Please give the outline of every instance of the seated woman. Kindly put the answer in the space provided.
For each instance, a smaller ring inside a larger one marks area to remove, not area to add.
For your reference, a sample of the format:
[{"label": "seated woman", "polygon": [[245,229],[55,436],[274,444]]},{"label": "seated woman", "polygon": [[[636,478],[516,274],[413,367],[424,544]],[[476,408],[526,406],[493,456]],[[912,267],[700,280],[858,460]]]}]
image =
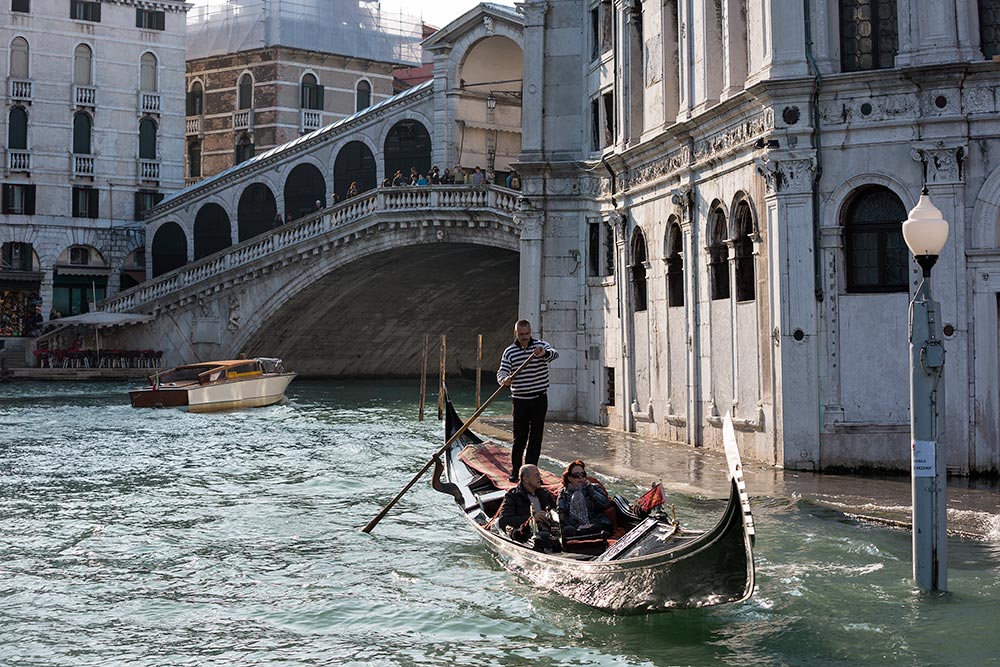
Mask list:
[{"label": "seated woman", "polygon": [[562,476],[563,486],[558,497],[558,508],[563,538],[572,538],[577,536],[598,534],[611,535],[613,525],[604,512],[611,505],[607,493],[599,484],[593,483],[588,479],[584,462],[579,459],[569,464]]}]

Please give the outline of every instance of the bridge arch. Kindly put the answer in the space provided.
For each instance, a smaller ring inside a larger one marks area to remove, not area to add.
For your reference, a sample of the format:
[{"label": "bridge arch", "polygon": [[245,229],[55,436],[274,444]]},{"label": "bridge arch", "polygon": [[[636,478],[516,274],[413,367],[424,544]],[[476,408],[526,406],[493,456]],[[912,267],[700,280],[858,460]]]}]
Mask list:
[{"label": "bridge arch", "polygon": [[310,161],[304,161],[299,163],[290,170],[284,184],[284,222],[291,222],[316,210],[315,201],[320,201],[325,208],[327,201],[327,187],[322,170]]},{"label": "bridge arch", "polygon": [[152,274],[154,278],[179,268],[187,263],[187,237],[182,227],[176,222],[168,221],[158,227],[153,237],[152,244]]},{"label": "bridge arch", "polygon": [[273,228],[277,212],[277,204],[272,189],[267,185],[261,182],[254,182],[246,187],[240,196],[237,211],[238,239],[242,242],[266,232]]},{"label": "bridge arch", "polygon": [[232,228],[230,219],[225,209],[219,204],[209,202],[200,207],[195,218],[193,227],[194,257],[195,261],[220,251],[232,245]]},{"label": "bridge arch", "polygon": [[343,145],[337,152],[333,170],[333,180],[334,192],[341,201],[346,198],[346,194],[351,183],[356,181],[361,192],[375,188],[378,184],[377,165],[374,154],[370,147],[364,141],[354,140]]},{"label": "bridge arch", "polygon": [[430,123],[411,114],[407,115],[386,128],[381,144],[383,147],[384,173],[390,176],[400,169],[405,176],[410,173],[411,168],[415,168],[419,174],[427,175],[432,165],[432,143],[428,127]]}]

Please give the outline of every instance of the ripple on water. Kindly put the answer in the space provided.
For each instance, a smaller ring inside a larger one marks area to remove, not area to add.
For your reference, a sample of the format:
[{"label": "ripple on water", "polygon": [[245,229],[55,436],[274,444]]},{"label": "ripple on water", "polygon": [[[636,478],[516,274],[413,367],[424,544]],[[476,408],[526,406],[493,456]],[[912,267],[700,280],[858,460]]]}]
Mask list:
[{"label": "ripple on water", "polygon": [[[935,665],[944,654],[959,664],[986,664],[998,651],[987,651],[1000,589],[996,544],[950,540],[952,593],[940,599],[912,594],[908,534],[860,523],[784,499],[755,499],[758,571],[756,595],[745,604],[644,617],[615,617],[545,593],[501,570],[459,520],[453,503],[420,480],[369,536],[359,531],[442,443],[437,420],[415,421],[417,384],[402,382],[295,382],[284,405],[215,415],[129,408],[124,384],[22,384],[16,389],[0,386],[0,607],[0,665],[6,667],[295,665],[384,666],[579,665],[658,667],[669,665]],[[693,527],[708,528],[722,511],[722,500],[675,496],[679,518]],[[470,405],[471,388],[456,386],[456,399]]]}]

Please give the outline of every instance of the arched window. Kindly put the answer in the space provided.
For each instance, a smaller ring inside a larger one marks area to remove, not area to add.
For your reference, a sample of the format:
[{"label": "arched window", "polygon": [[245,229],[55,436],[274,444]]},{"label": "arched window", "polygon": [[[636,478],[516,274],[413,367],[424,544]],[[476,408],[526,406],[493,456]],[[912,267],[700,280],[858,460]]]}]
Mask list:
[{"label": "arched window", "polygon": [[10,53],[10,77],[17,79],[25,79],[29,78],[29,46],[27,41],[21,37],[17,37],[11,42]]},{"label": "arched window", "polygon": [[92,121],[89,115],[83,112],[77,112],[73,118],[73,154],[87,155],[91,154],[91,141]]},{"label": "arched window", "polygon": [[721,208],[715,208],[711,214],[711,229],[709,251],[709,263],[711,290],[711,296],[712,300],[728,299],[730,295],[728,256],[728,247],[726,243],[727,233],[727,223],[725,215]]},{"label": "arched window", "polygon": [[871,186],[859,192],[848,206],[845,218],[846,272],[848,292],[872,293],[907,292],[908,263],[909,253],[902,236],[901,225],[907,217],[907,211],[900,199],[891,191],[881,186]]},{"label": "arched window", "polygon": [[203,87],[200,81],[195,81],[191,86],[190,90],[187,95],[186,116],[198,116],[203,115]]},{"label": "arched window", "polygon": [[324,105],[323,97],[323,88],[319,85],[315,76],[307,73],[302,77],[301,86],[300,102],[303,109],[312,110],[322,110]]},{"label": "arched window", "polygon": [[898,46],[897,6],[896,0],[840,0],[841,38],[841,49],[842,71],[847,72],[893,68]]},{"label": "arched window", "polygon": [[634,308],[635,312],[645,311],[647,307],[647,287],[646,268],[647,254],[644,236],[640,228],[636,228],[632,242],[632,262],[629,268]]},{"label": "arched window", "polygon": [[156,160],[156,138],[157,128],[155,122],[149,118],[143,118],[139,124],[139,159]]},{"label": "arched window", "polygon": [[254,145],[248,136],[244,134],[236,145],[235,159],[236,165],[254,157]]},{"label": "arched window", "polygon": [[238,110],[251,109],[253,106],[253,78],[249,73],[245,73],[240,78],[238,86]]},{"label": "arched window", "polygon": [[190,142],[188,149],[188,165],[189,177],[194,178],[201,178],[201,153],[202,151],[200,142]]},{"label": "arched window", "polygon": [[74,54],[74,84],[78,85],[87,86],[92,85],[92,52],[89,46],[85,44],[79,44],[76,48]]},{"label": "arched window", "polygon": [[668,225],[667,266],[668,306],[684,306],[684,301],[683,240],[683,235],[679,224],[675,221]]},{"label": "arched window", "polygon": [[27,150],[27,114],[24,108],[19,106],[14,106],[9,113],[8,134],[8,140],[7,145],[9,149],[18,150]]},{"label": "arched window", "polygon": [[358,82],[356,90],[356,111],[360,111],[371,106],[371,85],[366,81],[363,80]]},{"label": "arched window", "polygon": [[750,301],[755,299],[755,272],[753,251],[754,233],[752,215],[749,205],[746,201],[741,201],[736,207],[734,219],[735,236],[734,241],[736,297],[737,301]]},{"label": "arched window", "polygon": [[157,58],[151,53],[147,52],[141,56],[140,65],[140,90],[146,92],[155,92],[157,89]]}]

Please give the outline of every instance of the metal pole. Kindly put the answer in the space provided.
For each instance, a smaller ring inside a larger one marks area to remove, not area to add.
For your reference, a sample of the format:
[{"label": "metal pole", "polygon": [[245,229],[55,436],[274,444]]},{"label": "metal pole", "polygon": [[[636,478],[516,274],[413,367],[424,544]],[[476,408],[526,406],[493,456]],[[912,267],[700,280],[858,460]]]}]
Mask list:
[{"label": "metal pole", "polygon": [[910,315],[911,415],[911,457],[913,524],[912,540],[913,556],[913,578],[921,590],[947,590],[946,475],[945,456],[937,441],[938,427],[939,382],[942,376],[945,357],[944,347],[937,334],[937,305],[931,298],[929,280],[931,267],[925,267],[922,280],[911,303]]}]

